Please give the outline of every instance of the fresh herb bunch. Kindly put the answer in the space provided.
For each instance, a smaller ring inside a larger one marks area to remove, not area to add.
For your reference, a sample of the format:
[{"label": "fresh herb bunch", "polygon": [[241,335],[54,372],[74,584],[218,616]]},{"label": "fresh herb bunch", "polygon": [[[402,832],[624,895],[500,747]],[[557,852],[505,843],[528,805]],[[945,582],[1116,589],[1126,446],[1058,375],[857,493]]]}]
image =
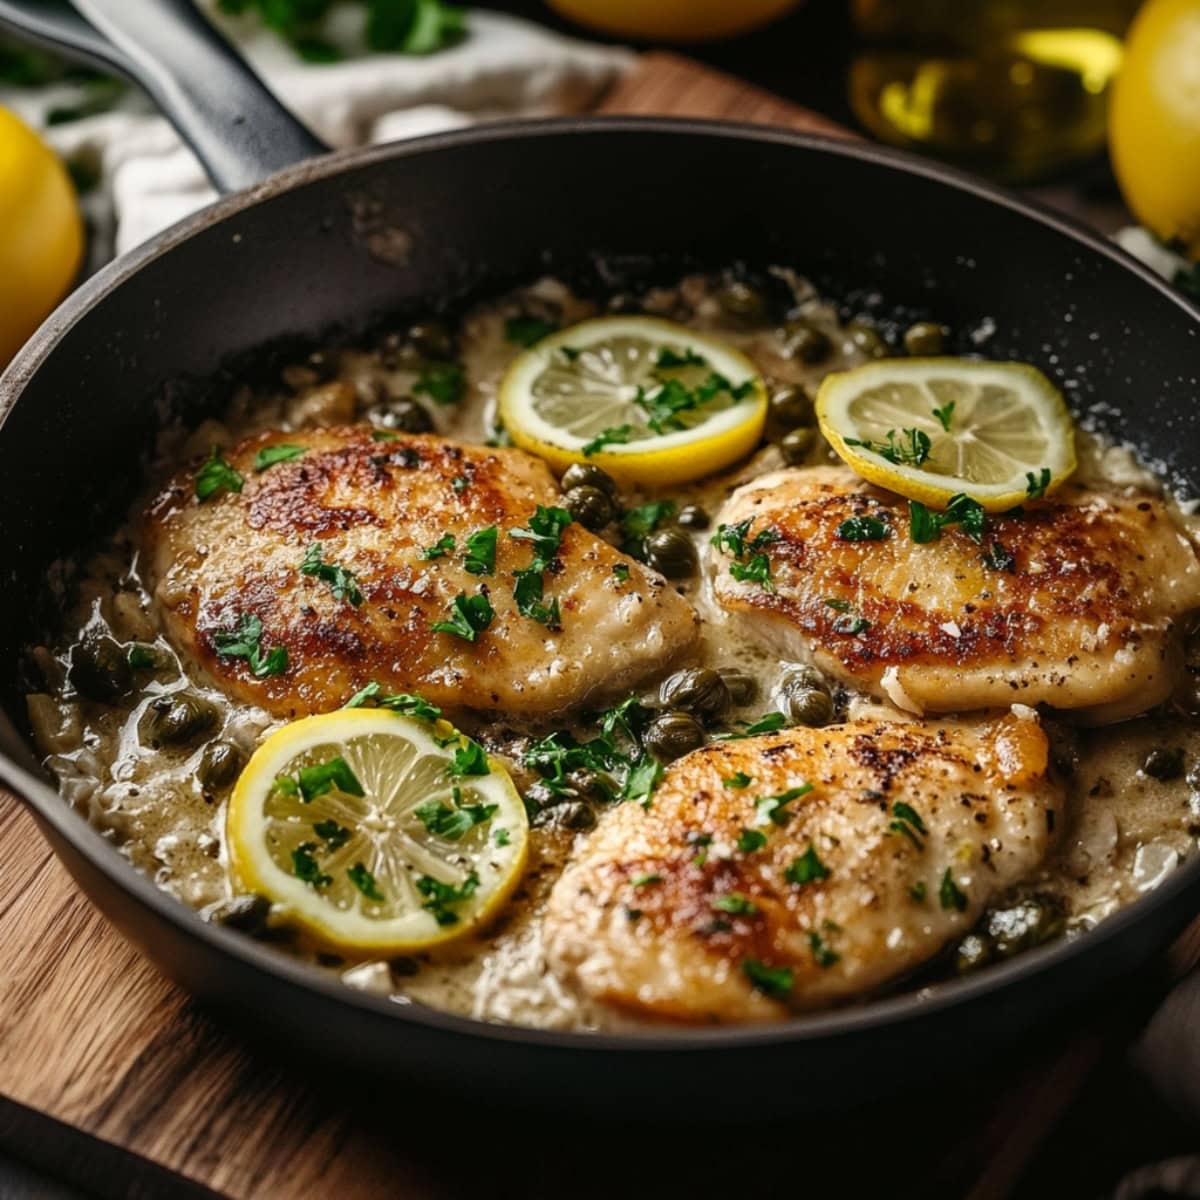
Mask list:
[{"label": "fresh herb bunch", "polygon": [[[418,55],[430,54],[462,40],[467,30],[464,10],[435,0],[352,0],[366,8],[365,42],[372,51]],[[323,23],[338,0],[219,0],[219,10],[232,15],[256,13],[264,24],[282,36],[302,59],[312,62],[334,62],[345,56],[340,48],[322,35]]]}]

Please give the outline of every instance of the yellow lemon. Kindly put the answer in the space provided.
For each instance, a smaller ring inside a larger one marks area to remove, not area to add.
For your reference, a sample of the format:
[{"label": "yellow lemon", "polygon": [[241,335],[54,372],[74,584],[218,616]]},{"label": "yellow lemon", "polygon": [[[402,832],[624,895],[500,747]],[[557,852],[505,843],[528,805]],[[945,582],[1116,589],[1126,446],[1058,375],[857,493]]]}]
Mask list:
[{"label": "yellow lemon", "polygon": [[796,7],[798,0],[549,0],[550,5],[564,16],[597,30],[624,37],[678,41],[698,41],[721,38],[749,31],[767,23]]}]

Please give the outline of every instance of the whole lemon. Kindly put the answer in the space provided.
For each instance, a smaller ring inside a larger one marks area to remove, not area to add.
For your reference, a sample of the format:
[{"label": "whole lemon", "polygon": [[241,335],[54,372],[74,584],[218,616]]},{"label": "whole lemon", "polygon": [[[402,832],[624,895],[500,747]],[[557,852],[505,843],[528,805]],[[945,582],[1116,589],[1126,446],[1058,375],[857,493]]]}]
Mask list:
[{"label": "whole lemon", "polygon": [[548,0],[549,5],[568,18],[597,30],[619,36],[651,40],[700,41],[725,37],[745,32],[765,24],[796,6],[799,0]]},{"label": "whole lemon", "polygon": [[1192,258],[1200,258],[1200,0],[1148,0],[1137,16],[1128,35],[1125,59],[1115,85],[1110,116],[1110,144],[1114,166],[1124,197],[1139,221],[1164,240],[1178,240]]},{"label": "whole lemon", "polygon": [[12,112],[0,106],[0,367],[6,364],[68,290],[78,272],[83,248],[83,230],[73,185],[58,157]]}]

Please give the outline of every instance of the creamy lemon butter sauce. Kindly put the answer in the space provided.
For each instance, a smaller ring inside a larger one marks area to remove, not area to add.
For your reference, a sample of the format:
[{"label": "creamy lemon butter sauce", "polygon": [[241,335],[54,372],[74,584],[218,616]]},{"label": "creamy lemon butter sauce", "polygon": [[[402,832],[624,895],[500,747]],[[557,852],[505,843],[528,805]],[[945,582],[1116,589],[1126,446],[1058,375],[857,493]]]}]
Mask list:
[{"label": "creamy lemon butter sauce", "polygon": [[[213,913],[232,896],[223,838],[226,791],[207,791],[196,776],[202,749],[151,749],[138,732],[155,697],[186,688],[203,696],[219,714],[213,734],[238,745],[246,756],[279,722],[259,708],[232,703],[206,679],[190,677],[162,639],[155,605],[140,578],[136,514],[131,520],[82,566],[71,589],[60,640],[31,649],[32,670],[42,683],[27,701],[34,734],[65,799],[161,887],[192,907]],[[1054,852],[1020,893],[1056,897],[1067,914],[1067,937],[1080,932],[1157,885],[1194,851],[1200,828],[1200,781],[1188,769],[1200,762],[1200,722],[1184,711],[1190,704],[1098,730],[1052,726],[1059,768],[1065,776],[1069,800]],[[546,825],[532,829],[529,866],[514,898],[487,934],[411,960],[351,962],[320,954],[284,927],[268,931],[281,947],[314,960],[353,986],[486,1019],[563,1029],[621,1028],[645,1024],[586,1000],[548,970],[541,947],[540,909],[580,834]],[[150,485],[188,460],[258,430],[302,428],[365,419],[382,396],[408,394],[417,375],[385,347],[336,351],[287,369],[278,387],[235,392],[222,417],[192,430],[164,430]],[[550,280],[466,315],[460,332],[460,357],[468,379],[465,397],[456,406],[431,408],[440,433],[477,443],[493,436],[497,382],[517,348],[505,339],[505,320],[522,304],[551,302],[560,308],[564,326],[595,314],[596,308]],[[643,297],[645,308],[717,334],[749,354],[771,384],[813,385],[826,372],[859,362],[863,354],[838,326],[834,311],[793,280],[808,320],[829,333],[834,351],[817,367],[788,356],[785,342],[775,330],[743,331],[726,321],[699,275]],[[107,706],[78,696],[66,680],[70,650],[85,632],[110,632],[119,641],[155,642],[175,664],[137,694]],[[702,634],[691,665],[736,666],[756,679],[759,697],[728,717],[751,719],[772,708],[788,664],[748,637],[713,603],[704,574],[680,587],[702,614]],[[1161,483],[1128,452],[1081,431],[1079,480],[1084,484],[1161,493]],[[771,445],[730,474],[669,490],[677,505],[697,504],[713,517],[732,488],[782,464],[779,450]],[[535,778],[515,765],[526,737],[544,732],[507,719],[476,724],[468,730],[493,752],[510,757],[519,789]],[[844,691],[835,692],[840,711],[851,715],[879,705]],[[1152,751],[1165,751],[1179,769],[1147,773],[1143,768]],[[1188,537],[1196,537],[1197,521],[1177,502],[1173,513]],[[816,436],[809,463],[837,461]],[[654,497],[626,494],[629,506]],[[693,534],[700,547],[710,532]]]}]

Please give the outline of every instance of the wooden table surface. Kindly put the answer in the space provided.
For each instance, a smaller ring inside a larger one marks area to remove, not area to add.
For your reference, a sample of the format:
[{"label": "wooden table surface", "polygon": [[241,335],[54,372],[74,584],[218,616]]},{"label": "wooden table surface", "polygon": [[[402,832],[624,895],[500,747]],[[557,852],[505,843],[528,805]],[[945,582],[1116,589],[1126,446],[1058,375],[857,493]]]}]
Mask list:
[{"label": "wooden table surface", "polygon": [[[1161,976],[1138,991],[1110,996],[1082,1021],[1042,1032],[1016,1061],[948,1091],[906,1082],[903,1099],[823,1122],[781,1122],[754,1110],[753,1099],[709,1128],[645,1122],[633,1095],[627,1111],[603,1122],[549,1113],[481,1112],[469,1096],[453,1106],[431,1102],[419,1083],[365,1094],[354,1081],[332,1076],[315,1079],[299,1065],[270,1058],[215,1022],[138,956],[77,891],[15,799],[0,794],[0,945],[6,965],[0,984],[0,1144],[101,1196],[221,1195],[246,1200],[275,1197],[525,1197],[698,1196],[835,1187],[842,1195],[947,1196],[992,1200],[1004,1197],[1109,1048],[1123,1043],[1163,986]],[[756,89],[669,55],[647,55],[642,66],[606,99],[604,111],[713,115],[838,133],[837,126]],[[1200,956],[1200,930],[1178,943],[1162,973],[1180,973]]]}]

